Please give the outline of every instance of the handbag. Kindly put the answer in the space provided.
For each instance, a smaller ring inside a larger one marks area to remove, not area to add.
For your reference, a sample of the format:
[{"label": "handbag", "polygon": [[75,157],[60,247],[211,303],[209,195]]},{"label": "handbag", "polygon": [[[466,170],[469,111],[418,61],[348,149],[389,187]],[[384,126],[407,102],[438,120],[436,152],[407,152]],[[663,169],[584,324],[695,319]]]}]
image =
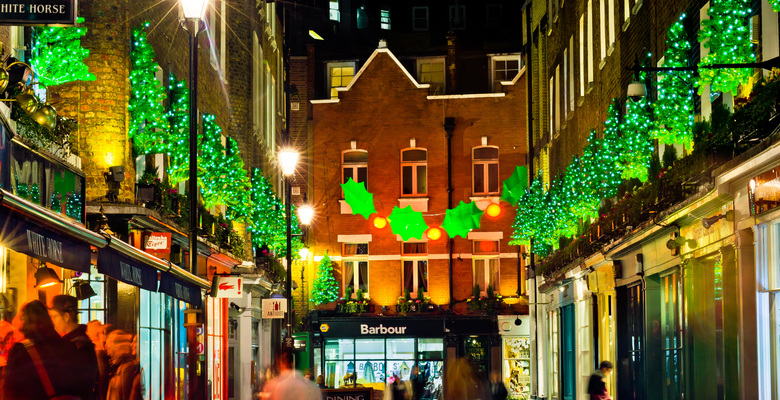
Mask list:
[{"label": "handbag", "polygon": [[80,396],[66,395],[56,395],[55,391],[48,374],[44,367],[38,352],[34,345],[30,340],[27,339],[22,342],[31,358],[36,368],[40,380],[49,399],[56,400],[82,400]]}]

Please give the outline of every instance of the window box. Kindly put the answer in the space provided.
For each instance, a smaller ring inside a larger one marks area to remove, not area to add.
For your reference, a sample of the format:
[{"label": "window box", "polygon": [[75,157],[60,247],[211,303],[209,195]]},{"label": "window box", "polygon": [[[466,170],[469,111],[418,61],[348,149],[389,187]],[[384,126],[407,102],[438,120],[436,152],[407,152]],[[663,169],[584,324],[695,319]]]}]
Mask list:
[{"label": "window box", "polygon": [[336,308],[335,310],[336,314],[347,315],[351,314],[374,313],[375,307],[372,303],[371,305],[368,300],[356,301],[358,300],[349,300],[349,301],[342,299],[336,304]]}]

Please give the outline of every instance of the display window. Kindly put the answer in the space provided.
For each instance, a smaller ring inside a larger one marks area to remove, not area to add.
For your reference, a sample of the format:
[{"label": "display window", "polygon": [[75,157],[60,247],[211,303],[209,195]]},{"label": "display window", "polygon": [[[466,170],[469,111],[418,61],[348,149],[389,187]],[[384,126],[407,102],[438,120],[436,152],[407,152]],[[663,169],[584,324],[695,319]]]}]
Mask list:
[{"label": "display window", "polygon": [[138,337],[138,353],[140,361],[142,380],[145,390],[145,399],[156,400],[165,398],[164,394],[165,386],[165,374],[166,356],[165,339],[170,333],[170,327],[169,323],[171,319],[170,310],[172,309],[171,298],[162,293],[148,291],[141,289],[140,294],[140,319]]},{"label": "display window", "polygon": [[331,339],[324,342],[324,375],[326,387],[333,389],[354,386],[372,387],[377,390],[383,390],[391,377],[397,377],[403,380],[410,380],[414,366],[419,367],[418,378],[425,381],[422,399],[439,399],[442,389],[442,380],[444,347],[443,340],[439,338],[372,338],[370,339]]},{"label": "display window", "polygon": [[504,337],[503,342],[504,361],[503,370],[503,380],[511,397],[522,400],[530,399],[530,337]]}]

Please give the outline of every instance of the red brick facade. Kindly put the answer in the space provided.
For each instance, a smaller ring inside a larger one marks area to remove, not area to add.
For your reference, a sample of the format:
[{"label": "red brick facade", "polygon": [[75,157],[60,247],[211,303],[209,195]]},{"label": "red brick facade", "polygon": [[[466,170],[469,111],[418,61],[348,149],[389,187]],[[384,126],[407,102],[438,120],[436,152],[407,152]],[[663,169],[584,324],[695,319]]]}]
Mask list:
[{"label": "red brick facade", "polygon": [[[455,123],[452,146],[453,208],[461,201],[469,202],[472,195],[472,148],[481,146],[485,136],[488,144],[499,148],[499,183],[511,175],[516,166],[524,164],[526,147],[525,80],[522,72],[513,85],[504,86],[504,94],[428,96],[428,88],[418,86],[387,49],[378,49],[365,64],[348,89],[340,93],[338,101],[315,101],[313,106],[312,189],[308,199],[315,205],[317,217],[310,231],[310,246],[316,258],[327,252],[334,260],[336,276],[343,289],[340,235],[370,235],[368,291],[373,303],[393,309],[398,297],[403,294],[402,283],[401,239],[392,233],[389,225],[380,231],[361,215],[341,214],[341,152],[350,149],[354,140],[356,149],[368,150],[367,188],[373,195],[378,215],[388,216],[401,199],[401,150],[411,148],[410,139],[415,139],[417,148],[427,149],[427,187],[428,211],[423,213],[428,226],[440,226],[448,207],[447,184],[447,143],[444,120],[453,116]],[[500,238],[500,288],[496,288],[502,295],[517,297],[518,275],[523,268],[518,247],[509,245],[514,212],[503,202],[504,212],[494,221],[483,215],[480,232],[491,232]],[[434,304],[447,305],[449,301],[448,241],[446,234],[440,240],[428,242],[429,295]],[[457,308],[465,307],[465,299],[472,295],[472,240],[455,238],[453,249],[453,298]]]}]

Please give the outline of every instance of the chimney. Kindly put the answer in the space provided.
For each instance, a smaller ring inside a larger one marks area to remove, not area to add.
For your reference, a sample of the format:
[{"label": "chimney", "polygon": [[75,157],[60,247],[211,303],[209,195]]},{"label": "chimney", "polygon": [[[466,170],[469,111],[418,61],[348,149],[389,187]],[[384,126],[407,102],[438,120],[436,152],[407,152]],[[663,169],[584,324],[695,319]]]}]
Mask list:
[{"label": "chimney", "polygon": [[447,35],[447,43],[446,70],[446,93],[456,93],[456,73],[457,51],[457,45],[455,31],[450,30]]}]

